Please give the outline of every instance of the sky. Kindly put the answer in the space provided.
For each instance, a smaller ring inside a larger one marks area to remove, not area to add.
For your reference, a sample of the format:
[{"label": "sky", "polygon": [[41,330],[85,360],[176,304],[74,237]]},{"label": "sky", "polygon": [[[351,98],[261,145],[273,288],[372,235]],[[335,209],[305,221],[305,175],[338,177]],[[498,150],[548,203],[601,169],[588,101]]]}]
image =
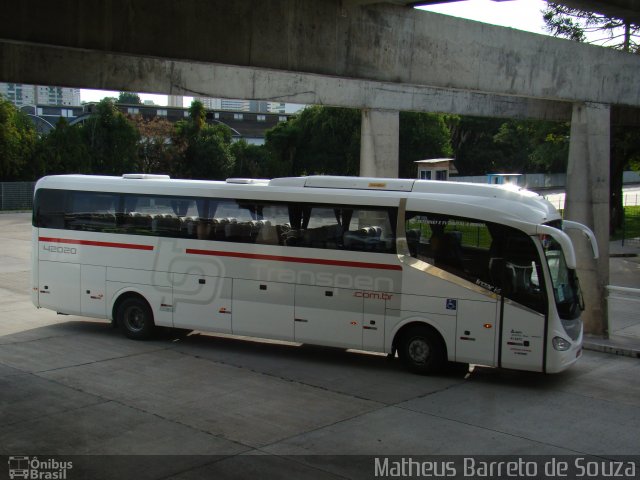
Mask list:
[{"label": "sky", "polygon": [[[544,24],[541,11],[545,8],[546,4],[545,0],[513,0],[496,2],[491,0],[467,0],[425,7],[417,7],[423,10],[484,22],[541,34],[547,34],[544,29]],[[119,92],[81,89],[81,101],[98,101],[107,96],[118,97]],[[141,94],[140,95],[142,101],[151,100],[158,105],[167,105],[168,100],[166,95]],[[186,106],[191,102],[191,97],[186,97]]]},{"label": "sky", "polygon": [[541,34],[547,34],[544,28],[544,23],[541,12],[546,6],[546,0],[517,0],[503,1],[481,0],[469,0],[465,1],[452,2],[425,7],[417,7],[420,9],[488,23]]}]

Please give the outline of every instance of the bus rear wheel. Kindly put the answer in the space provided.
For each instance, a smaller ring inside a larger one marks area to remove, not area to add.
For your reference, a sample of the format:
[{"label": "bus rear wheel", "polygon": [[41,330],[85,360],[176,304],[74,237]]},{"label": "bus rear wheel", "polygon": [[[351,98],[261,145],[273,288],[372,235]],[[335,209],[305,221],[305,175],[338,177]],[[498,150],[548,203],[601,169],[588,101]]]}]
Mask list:
[{"label": "bus rear wheel", "polygon": [[441,371],[445,364],[445,348],[438,334],[431,329],[423,326],[415,326],[408,329],[401,337],[398,347],[398,354],[402,362],[406,368],[415,373],[422,374],[431,374]]},{"label": "bus rear wheel", "polygon": [[147,302],[143,299],[138,297],[133,296],[125,299],[119,304],[116,313],[117,323],[126,337],[133,339],[140,340],[150,338],[153,333],[155,325],[154,326],[153,314]]}]

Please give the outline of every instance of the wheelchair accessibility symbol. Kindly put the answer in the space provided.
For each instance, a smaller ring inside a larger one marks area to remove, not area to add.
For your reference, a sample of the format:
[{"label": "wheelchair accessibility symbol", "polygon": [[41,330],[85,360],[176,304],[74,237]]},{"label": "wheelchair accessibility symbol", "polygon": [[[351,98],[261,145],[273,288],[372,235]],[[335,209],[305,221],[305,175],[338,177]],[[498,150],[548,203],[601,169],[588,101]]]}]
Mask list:
[{"label": "wheelchair accessibility symbol", "polygon": [[446,302],[446,309],[449,310],[457,310],[457,300],[455,299],[447,299]]}]

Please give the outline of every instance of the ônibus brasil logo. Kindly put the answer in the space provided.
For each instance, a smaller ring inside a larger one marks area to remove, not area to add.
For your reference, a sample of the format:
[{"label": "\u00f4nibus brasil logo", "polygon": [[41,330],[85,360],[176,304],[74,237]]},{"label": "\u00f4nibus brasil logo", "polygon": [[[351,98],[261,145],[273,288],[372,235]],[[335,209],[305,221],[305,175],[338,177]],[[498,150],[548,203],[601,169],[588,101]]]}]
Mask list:
[{"label": "\u00f4nibus brasil logo", "polygon": [[72,462],[53,459],[38,460],[38,457],[20,456],[9,456],[8,462],[9,476],[10,480],[17,479],[50,480],[67,480],[67,471],[73,468]]}]

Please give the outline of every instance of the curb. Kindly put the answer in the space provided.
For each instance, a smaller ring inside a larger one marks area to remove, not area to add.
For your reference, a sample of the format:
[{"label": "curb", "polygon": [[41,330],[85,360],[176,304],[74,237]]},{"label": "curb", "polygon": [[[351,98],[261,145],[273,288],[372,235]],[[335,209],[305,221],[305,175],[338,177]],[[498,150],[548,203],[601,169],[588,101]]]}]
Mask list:
[{"label": "curb", "polygon": [[640,348],[623,346],[611,344],[608,340],[596,341],[590,340],[588,341],[583,341],[583,349],[605,353],[634,358],[640,358]]}]

